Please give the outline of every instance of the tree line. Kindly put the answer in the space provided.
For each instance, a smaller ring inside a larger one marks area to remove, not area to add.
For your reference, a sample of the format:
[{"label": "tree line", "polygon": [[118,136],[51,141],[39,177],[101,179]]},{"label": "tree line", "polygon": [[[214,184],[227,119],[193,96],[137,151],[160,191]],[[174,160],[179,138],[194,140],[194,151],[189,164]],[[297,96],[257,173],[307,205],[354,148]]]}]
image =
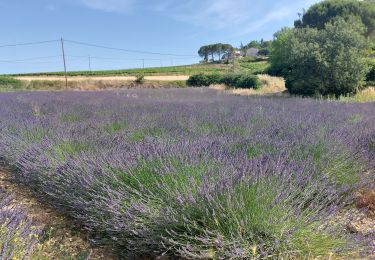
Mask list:
[{"label": "tree line", "polygon": [[217,44],[212,44],[203,46],[199,49],[198,53],[200,57],[202,57],[205,62],[209,62],[209,58],[210,56],[213,61],[215,61],[215,56],[218,57],[219,62],[221,60],[223,55],[226,55],[229,59],[229,56],[233,53],[234,49],[234,48],[231,44],[215,43]]}]

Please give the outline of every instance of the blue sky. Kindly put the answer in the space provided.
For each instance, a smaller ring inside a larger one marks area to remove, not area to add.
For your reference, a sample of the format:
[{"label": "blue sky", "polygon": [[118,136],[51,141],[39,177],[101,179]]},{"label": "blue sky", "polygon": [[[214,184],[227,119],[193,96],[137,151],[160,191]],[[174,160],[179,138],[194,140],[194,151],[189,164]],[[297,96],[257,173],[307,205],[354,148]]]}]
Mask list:
[{"label": "blue sky", "polygon": [[[65,39],[127,49],[152,52],[195,55],[201,45],[218,42],[229,43],[237,47],[241,42],[245,44],[254,39],[272,39],[273,33],[285,26],[292,26],[300,11],[319,1],[317,0],[280,0],[276,1],[266,0],[155,0],[1,0],[0,5],[1,14],[0,21],[2,34],[0,45],[59,39],[62,35]],[[146,67],[190,64],[199,60],[195,57],[156,55],[123,52],[78,45],[65,42],[68,70],[88,70],[90,55],[92,69],[116,69],[143,66],[143,58]],[[61,50],[58,42],[40,45],[0,48],[0,74],[5,73],[46,71],[62,71]]]}]

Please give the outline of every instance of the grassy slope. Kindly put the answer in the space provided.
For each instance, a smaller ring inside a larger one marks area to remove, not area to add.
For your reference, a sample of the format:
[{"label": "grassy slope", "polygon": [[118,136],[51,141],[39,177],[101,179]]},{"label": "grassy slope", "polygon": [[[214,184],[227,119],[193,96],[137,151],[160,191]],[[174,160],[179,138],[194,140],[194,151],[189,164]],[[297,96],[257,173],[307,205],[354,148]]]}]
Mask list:
[{"label": "grassy slope", "polygon": [[[225,73],[233,70],[233,64],[195,64],[195,65],[164,67],[137,69],[116,70],[96,71],[82,71],[68,72],[68,76],[132,76],[140,74],[149,75],[190,75],[200,73]],[[268,64],[264,62],[259,62],[253,63],[248,62],[244,63],[240,63],[236,64],[236,70],[246,71],[250,73],[261,73],[267,68]],[[45,73],[42,72],[40,73],[15,74],[11,76],[61,76],[65,74],[62,72],[51,72]]]}]

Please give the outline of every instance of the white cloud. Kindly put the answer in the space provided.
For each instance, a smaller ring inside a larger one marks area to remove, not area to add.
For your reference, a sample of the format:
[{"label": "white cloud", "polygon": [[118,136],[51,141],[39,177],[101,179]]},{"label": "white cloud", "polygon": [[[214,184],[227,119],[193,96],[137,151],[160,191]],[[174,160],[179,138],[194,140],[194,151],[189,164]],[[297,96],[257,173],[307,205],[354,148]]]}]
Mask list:
[{"label": "white cloud", "polygon": [[243,35],[256,31],[260,30],[269,23],[284,19],[291,16],[295,14],[290,9],[286,8],[280,8],[282,9],[273,10],[271,11],[262,18],[258,20],[253,22],[249,22],[238,34],[239,35]]},{"label": "white cloud", "polygon": [[92,9],[96,9],[101,11],[110,12],[127,12],[133,9],[135,2],[134,0],[80,0],[83,5]]},{"label": "white cloud", "polygon": [[314,3],[320,0],[282,0],[276,1],[268,0],[264,1],[246,0],[187,0],[183,2],[176,3],[176,1],[170,0],[164,0],[155,5],[155,10],[168,16],[176,20],[212,30],[232,30],[234,34],[241,35],[261,30],[271,23],[296,19],[298,12]]}]

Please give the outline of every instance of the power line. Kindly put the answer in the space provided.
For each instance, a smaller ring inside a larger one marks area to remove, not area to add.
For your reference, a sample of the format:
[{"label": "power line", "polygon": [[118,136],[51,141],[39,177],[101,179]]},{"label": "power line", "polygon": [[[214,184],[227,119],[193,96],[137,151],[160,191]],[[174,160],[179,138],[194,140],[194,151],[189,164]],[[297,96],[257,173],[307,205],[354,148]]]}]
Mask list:
[{"label": "power line", "polygon": [[24,61],[37,60],[41,60],[49,58],[54,58],[61,57],[61,55],[53,55],[55,56],[51,56],[35,57],[22,59],[12,60],[6,60],[4,61],[11,62],[20,62]]},{"label": "power line", "polygon": [[23,46],[32,45],[38,45],[48,43],[57,42],[60,40],[51,40],[47,41],[40,41],[34,42],[20,43],[12,44],[0,45],[0,48],[9,47]]},{"label": "power line", "polygon": [[167,53],[151,52],[135,50],[126,49],[111,47],[106,46],[82,42],[70,40],[64,40],[64,41],[75,44],[93,47],[105,49],[120,51],[127,52],[143,54],[155,55],[168,56],[176,56],[193,57],[197,57],[197,55],[176,54]]},{"label": "power line", "polygon": [[5,60],[0,60],[0,63],[5,63],[20,64],[54,64],[57,62],[55,61],[47,61],[33,62],[21,61]]},{"label": "power line", "polygon": [[[147,59],[125,58],[121,58],[107,57],[103,57],[91,56],[91,59],[106,60],[111,60],[128,61],[144,61],[142,60],[149,61],[158,61],[162,60],[166,61],[170,61],[171,59]],[[87,56],[81,55],[66,55],[66,57],[77,58],[87,59]],[[184,58],[173,58],[173,60],[190,60],[195,58],[193,57],[189,57],[191,58],[186,57]]]}]

